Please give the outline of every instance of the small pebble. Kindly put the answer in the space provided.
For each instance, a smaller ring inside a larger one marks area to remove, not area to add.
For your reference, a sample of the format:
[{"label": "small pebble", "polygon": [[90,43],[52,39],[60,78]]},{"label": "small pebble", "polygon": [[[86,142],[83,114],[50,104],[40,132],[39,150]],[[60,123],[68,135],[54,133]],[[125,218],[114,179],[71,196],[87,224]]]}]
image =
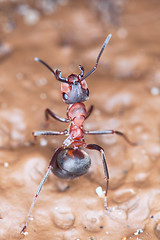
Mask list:
[{"label": "small pebble", "polygon": [[40,13],[36,10],[32,9],[28,9],[25,11],[24,18],[24,22],[28,25],[33,25],[35,24],[39,21],[40,17]]},{"label": "small pebble", "polygon": [[100,186],[96,188],[96,192],[99,197],[103,197],[104,196],[104,192]]},{"label": "small pebble", "polygon": [[43,146],[47,146],[48,142],[45,138],[40,138],[40,145]]},{"label": "small pebble", "polygon": [[157,87],[153,87],[150,89],[150,93],[155,96],[159,95],[160,93],[160,89]]},{"label": "small pebble", "polygon": [[137,229],[137,231],[133,234],[136,235],[143,233],[143,230],[141,229]]},{"label": "small pebble", "polygon": [[5,169],[6,167],[7,169],[9,165],[6,161],[4,164]]}]

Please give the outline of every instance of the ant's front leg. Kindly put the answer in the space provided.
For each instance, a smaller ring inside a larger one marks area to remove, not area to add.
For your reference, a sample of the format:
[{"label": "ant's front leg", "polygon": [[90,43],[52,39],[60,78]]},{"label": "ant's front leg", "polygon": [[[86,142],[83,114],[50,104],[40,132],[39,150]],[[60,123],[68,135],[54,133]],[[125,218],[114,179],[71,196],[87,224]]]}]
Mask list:
[{"label": "ant's front leg", "polygon": [[48,124],[49,118],[49,116],[59,121],[64,122],[69,122],[70,120],[66,118],[62,118],[58,116],[48,108],[45,110],[45,118]]},{"label": "ant's front leg", "polygon": [[135,146],[139,144],[140,143],[130,141],[127,136],[123,133],[119,131],[112,130],[100,131],[85,131],[84,129],[84,134],[94,135],[109,134],[116,134],[124,138],[124,140],[130,144],[130,145]]},{"label": "ant's front leg", "polygon": [[109,175],[106,161],[104,152],[103,148],[96,144],[89,144],[85,147],[92,150],[96,150],[100,152],[102,156],[103,165],[104,169],[104,173],[107,181],[106,186],[105,197],[104,202],[104,206],[107,211],[109,211],[107,207],[107,196],[109,181]]}]

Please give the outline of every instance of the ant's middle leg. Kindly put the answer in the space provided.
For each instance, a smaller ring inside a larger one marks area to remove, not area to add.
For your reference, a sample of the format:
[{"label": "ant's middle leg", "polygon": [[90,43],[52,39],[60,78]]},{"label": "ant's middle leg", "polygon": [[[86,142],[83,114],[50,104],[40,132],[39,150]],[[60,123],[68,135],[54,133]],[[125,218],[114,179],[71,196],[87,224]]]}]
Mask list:
[{"label": "ant's middle leg", "polygon": [[32,134],[34,137],[34,143],[36,143],[36,140],[38,136],[54,135],[67,135],[68,131],[66,128],[64,131],[51,131],[47,130],[49,131],[44,130],[40,131],[36,131],[32,132]]},{"label": "ant's middle leg", "polygon": [[84,129],[84,134],[93,135],[109,134],[116,134],[124,138],[124,140],[130,144],[130,145],[135,146],[139,144],[140,143],[130,141],[127,136],[123,133],[119,131],[113,130],[99,131],[85,131]]},{"label": "ant's middle leg", "polygon": [[49,120],[49,116],[59,121],[64,122],[69,122],[70,120],[66,118],[62,118],[58,116],[48,108],[45,110],[45,118],[48,123]]}]

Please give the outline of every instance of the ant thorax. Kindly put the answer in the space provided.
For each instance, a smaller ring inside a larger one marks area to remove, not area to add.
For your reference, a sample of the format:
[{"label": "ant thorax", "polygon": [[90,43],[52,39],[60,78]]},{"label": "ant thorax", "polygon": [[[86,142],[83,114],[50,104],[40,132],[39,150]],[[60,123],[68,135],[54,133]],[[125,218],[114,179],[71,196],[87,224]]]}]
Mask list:
[{"label": "ant thorax", "polygon": [[[67,116],[70,121],[71,121],[68,131],[69,137],[65,140],[63,144],[66,146],[70,146],[70,145],[75,148],[80,146],[82,146],[86,143],[84,141],[83,124],[85,119],[87,115],[87,111],[85,105],[82,103],[76,103],[69,105],[69,107],[67,109]],[[78,146],[77,145],[78,142]]]}]

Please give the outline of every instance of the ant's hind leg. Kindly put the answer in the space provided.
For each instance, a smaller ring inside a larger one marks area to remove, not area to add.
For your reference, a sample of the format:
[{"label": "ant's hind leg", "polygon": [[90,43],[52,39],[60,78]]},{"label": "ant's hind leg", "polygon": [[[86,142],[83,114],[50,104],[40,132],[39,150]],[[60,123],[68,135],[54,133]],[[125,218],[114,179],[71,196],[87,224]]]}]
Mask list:
[{"label": "ant's hind leg", "polygon": [[30,208],[26,222],[20,233],[23,234],[24,234],[24,233],[31,218],[31,214],[36,201],[39,194],[42,188],[42,187],[46,180],[52,168],[52,166],[49,166],[47,171],[40,184],[38,188],[33,201]]},{"label": "ant's hind leg", "polygon": [[107,207],[107,196],[109,181],[109,174],[106,161],[104,152],[103,148],[96,144],[89,144],[85,147],[92,150],[96,150],[100,152],[101,153],[104,170],[104,173],[107,181],[106,184],[106,188],[104,202],[104,206],[107,211],[109,211]]},{"label": "ant's hind leg", "polygon": [[53,168],[54,162],[56,161],[57,157],[57,156],[62,149],[63,149],[65,148],[61,147],[59,148],[55,151],[55,152],[49,165],[48,169],[41,182],[38,188],[33,201],[30,208],[26,222],[20,233],[23,234],[24,234],[25,231],[31,218],[31,214],[36,201],[41,190],[50,172]]},{"label": "ant's hind leg", "polygon": [[45,118],[48,124],[49,118],[49,116],[59,121],[64,122],[69,122],[70,120],[66,118],[62,118],[58,116],[48,108],[45,110]]}]

